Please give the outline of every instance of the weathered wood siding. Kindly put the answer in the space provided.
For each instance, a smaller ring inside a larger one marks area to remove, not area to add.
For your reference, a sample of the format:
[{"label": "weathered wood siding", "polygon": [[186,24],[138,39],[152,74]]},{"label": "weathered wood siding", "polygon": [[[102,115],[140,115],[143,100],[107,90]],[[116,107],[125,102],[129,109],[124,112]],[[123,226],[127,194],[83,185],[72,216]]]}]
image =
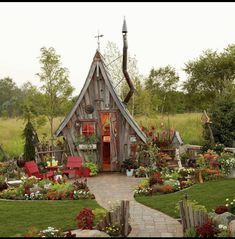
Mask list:
[{"label": "weathered wood siding", "polygon": [[[110,127],[111,135],[111,140],[110,144],[111,152],[111,170],[115,171],[120,169],[121,164],[124,159],[130,157],[130,136],[136,136],[138,143],[140,140],[139,136],[135,132],[127,121],[121,113],[110,92],[108,88],[102,75],[98,65],[92,77],[89,85],[81,101],[69,122],[66,126],[62,131],[63,135],[67,141],[69,145],[72,154],[82,156],[85,160],[87,157],[84,151],[78,149],[76,142],[79,135],[79,130],[75,126],[76,121],[80,119],[93,119],[97,121],[96,128],[96,134],[101,138],[101,123],[99,115],[100,111],[110,112],[111,118],[111,129]],[[101,145],[99,142],[97,145],[97,149],[93,151],[94,161],[102,169]],[[87,114],[85,111],[85,105],[92,105],[94,108],[94,112],[91,114]],[[112,125],[115,125],[117,131],[117,135],[115,138]]]}]

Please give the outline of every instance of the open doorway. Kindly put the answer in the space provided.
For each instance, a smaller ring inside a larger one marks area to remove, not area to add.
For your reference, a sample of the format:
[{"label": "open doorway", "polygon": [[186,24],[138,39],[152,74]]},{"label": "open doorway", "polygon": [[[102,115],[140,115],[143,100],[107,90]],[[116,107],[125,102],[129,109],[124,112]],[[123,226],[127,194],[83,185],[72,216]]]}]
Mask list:
[{"label": "open doorway", "polygon": [[100,112],[101,124],[101,138],[102,140],[101,145],[102,149],[101,151],[102,163],[103,171],[111,171],[111,166],[110,147],[110,113],[108,112]]}]

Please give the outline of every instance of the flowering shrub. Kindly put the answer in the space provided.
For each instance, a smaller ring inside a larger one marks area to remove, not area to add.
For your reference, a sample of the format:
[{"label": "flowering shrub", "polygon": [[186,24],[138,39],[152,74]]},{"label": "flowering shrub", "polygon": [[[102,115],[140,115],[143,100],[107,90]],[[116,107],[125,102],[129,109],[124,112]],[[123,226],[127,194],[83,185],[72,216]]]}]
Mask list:
[{"label": "flowering shrub", "polygon": [[138,177],[146,177],[148,172],[148,168],[146,167],[141,166],[135,170],[135,176]]},{"label": "flowering shrub", "polygon": [[215,226],[212,221],[213,220],[208,219],[205,223],[200,226],[196,226],[196,231],[199,237],[214,237],[217,233],[216,227]]},{"label": "flowering shrub", "polygon": [[103,231],[109,235],[112,236],[119,236],[120,234],[120,226],[115,224],[114,225],[110,225],[110,224],[104,228]]},{"label": "flowering shrub", "polygon": [[155,184],[163,184],[163,180],[161,176],[161,173],[159,172],[155,172],[149,179],[149,185],[151,186]]},{"label": "flowering shrub", "polygon": [[29,194],[25,194],[25,199],[28,200],[42,200],[43,198],[43,194],[42,194],[38,191],[34,193],[35,192],[33,192]]},{"label": "flowering shrub", "polygon": [[195,173],[195,169],[193,168],[185,168],[183,167],[179,169],[178,168],[178,172],[181,177],[186,177],[190,175],[194,175]]},{"label": "flowering shrub", "polygon": [[94,215],[91,209],[89,208],[83,208],[77,216],[76,218],[78,222],[77,227],[78,225],[78,228],[82,230],[86,229],[90,229],[91,230],[93,226],[94,219]]},{"label": "flowering shrub", "polygon": [[219,224],[218,226],[218,230],[217,237],[227,237],[225,238],[230,237],[230,231],[229,231],[227,226],[225,225]]},{"label": "flowering shrub", "polygon": [[181,189],[180,184],[180,182],[178,180],[170,179],[169,180],[165,180],[164,183],[164,185],[169,185],[173,187],[173,191],[177,191]]},{"label": "flowering shrub", "polygon": [[215,210],[216,215],[217,214],[221,214],[225,212],[228,212],[228,207],[223,205],[222,206],[218,206]]},{"label": "flowering shrub", "polygon": [[169,193],[174,192],[174,187],[171,185],[163,185],[162,188],[162,192],[165,193]]},{"label": "flowering shrub", "polygon": [[48,227],[48,228],[39,232],[39,236],[42,237],[63,237],[64,235],[64,233],[60,230],[53,227]]},{"label": "flowering shrub", "polygon": [[220,155],[219,160],[221,167],[222,172],[226,175],[229,175],[231,171],[232,168],[235,168],[235,158],[232,153],[229,153],[225,152]]},{"label": "flowering shrub", "polygon": [[134,190],[134,196],[141,195],[146,195],[144,196],[149,195],[152,193],[152,188],[148,187],[149,188],[144,188],[142,189],[138,188]]},{"label": "flowering shrub", "polygon": [[93,199],[95,198],[94,194],[93,194],[89,191],[81,190],[77,190],[79,191],[74,191],[73,194],[73,199],[77,199],[75,200],[82,199],[90,199],[88,198]]},{"label": "flowering shrub", "polygon": [[235,214],[235,199],[233,199],[230,203],[230,199],[228,197],[226,200],[226,205],[225,206],[229,209],[227,210],[233,214]]}]

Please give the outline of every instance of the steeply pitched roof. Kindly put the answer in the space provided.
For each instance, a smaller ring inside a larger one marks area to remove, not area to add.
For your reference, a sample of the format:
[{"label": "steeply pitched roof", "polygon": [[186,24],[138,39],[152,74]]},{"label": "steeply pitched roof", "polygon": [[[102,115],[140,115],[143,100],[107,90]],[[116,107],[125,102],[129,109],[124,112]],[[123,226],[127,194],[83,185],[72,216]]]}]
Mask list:
[{"label": "steeply pitched roof", "polygon": [[72,109],[68,114],[60,125],[56,132],[56,136],[60,136],[61,132],[66,125],[69,121],[75,112],[80,103],[83,98],[85,93],[87,90],[93,75],[94,74],[97,67],[99,67],[99,71],[100,70],[106,84],[113,98],[119,109],[124,117],[134,130],[139,137],[140,137],[142,141],[146,143],[146,136],[134,119],[131,115],[126,107],[121,101],[121,100],[118,96],[111,82],[111,77],[104,62],[102,55],[97,50],[90,68],[87,78],[78,98],[77,101]]}]

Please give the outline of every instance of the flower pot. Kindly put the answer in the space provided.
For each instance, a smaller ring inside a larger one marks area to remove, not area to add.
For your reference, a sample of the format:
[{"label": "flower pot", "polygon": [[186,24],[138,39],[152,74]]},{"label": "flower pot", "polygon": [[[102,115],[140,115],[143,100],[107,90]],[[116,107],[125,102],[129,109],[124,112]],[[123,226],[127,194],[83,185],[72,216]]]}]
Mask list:
[{"label": "flower pot", "polygon": [[131,170],[126,169],[126,175],[129,176],[133,176],[134,169],[129,169]]}]

